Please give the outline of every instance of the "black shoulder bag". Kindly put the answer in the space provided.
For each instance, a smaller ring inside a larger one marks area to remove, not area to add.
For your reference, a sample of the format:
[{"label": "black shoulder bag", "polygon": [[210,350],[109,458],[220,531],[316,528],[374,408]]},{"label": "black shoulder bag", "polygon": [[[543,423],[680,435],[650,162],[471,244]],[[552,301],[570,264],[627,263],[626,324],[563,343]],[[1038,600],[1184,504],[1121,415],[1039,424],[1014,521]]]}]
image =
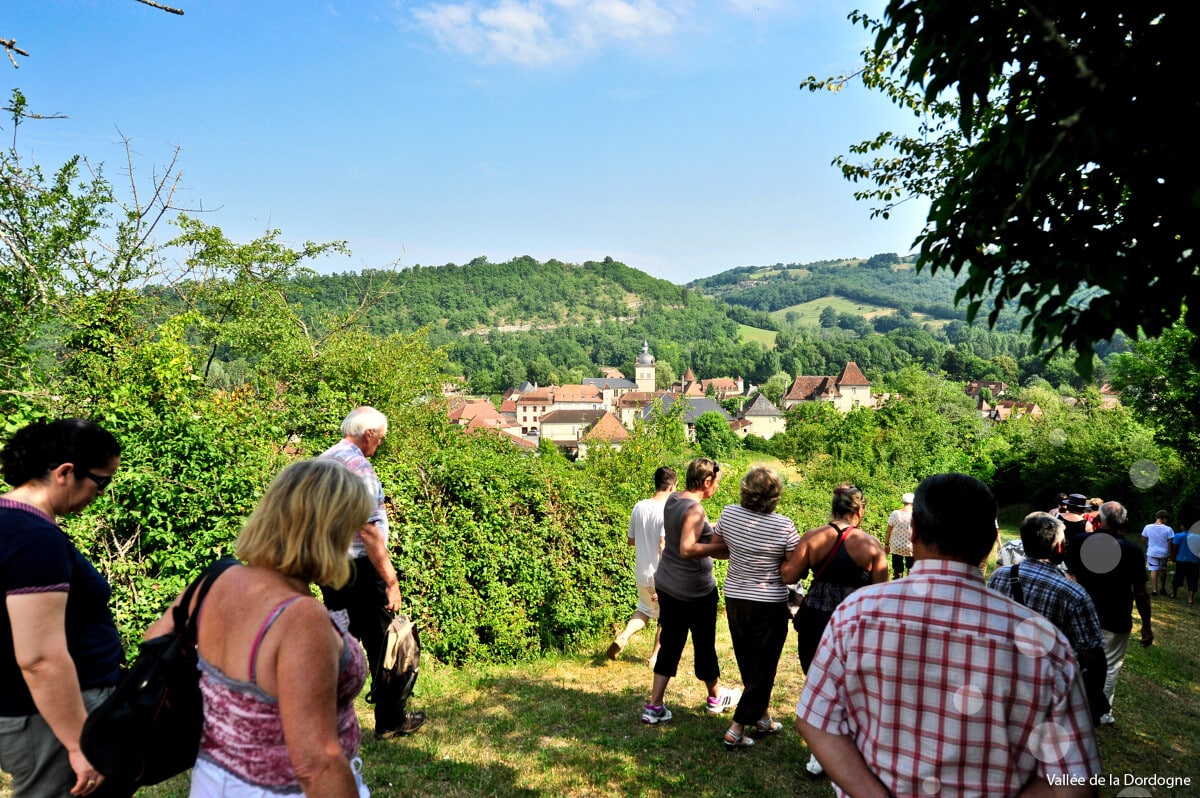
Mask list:
[{"label": "black shoulder bag", "polygon": [[239,561],[224,557],[209,566],[185,591],[179,603],[173,610],[174,630],[169,633],[144,641],[132,666],[125,672],[108,698],[87,717],[81,736],[81,748],[90,763],[109,781],[127,784],[134,787],[159,783],[192,767],[197,754],[203,723],[203,708],[199,685],[197,642],[197,616],[208,591],[219,575]]},{"label": "black shoulder bag", "polygon": [[[846,533],[855,527],[850,526],[840,529],[834,524],[829,524],[839,533],[834,546],[824,559],[820,567],[813,576],[809,588],[818,581],[842,544]],[[806,607],[807,594],[801,594],[796,603],[797,609],[792,618],[792,624],[798,633],[801,629],[801,617]]]}]

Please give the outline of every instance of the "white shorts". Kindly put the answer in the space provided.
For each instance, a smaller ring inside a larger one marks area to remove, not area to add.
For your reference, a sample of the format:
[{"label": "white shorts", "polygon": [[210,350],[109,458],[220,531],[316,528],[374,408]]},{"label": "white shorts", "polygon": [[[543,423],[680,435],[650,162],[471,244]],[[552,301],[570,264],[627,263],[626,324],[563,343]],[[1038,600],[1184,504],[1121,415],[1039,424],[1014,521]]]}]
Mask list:
[{"label": "white shorts", "polygon": [[1148,571],[1163,571],[1168,569],[1167,561],[1168,557],[1156,557],[1148,556],[1147,559]]},{"label": "white shorts", "polygon": [[659,603],[652,598],[656,595],[656,589],[652,587],[645,587],[639,586],[638,591],[639,596],[637,610],[651,619],[656,620],[659,618]]},{"label": "white shorts", "polygon": [[[250,784],[212,762],[204,759],[197,759],[191,773],[191,782],[189,798],[277,798],[281,795],[291,794],[302,795],[298,785],[294,793]],[[361,776],[362,764],[361,758],[355,757],[351,762],[360,798],[370,798],[370,793]]]}]

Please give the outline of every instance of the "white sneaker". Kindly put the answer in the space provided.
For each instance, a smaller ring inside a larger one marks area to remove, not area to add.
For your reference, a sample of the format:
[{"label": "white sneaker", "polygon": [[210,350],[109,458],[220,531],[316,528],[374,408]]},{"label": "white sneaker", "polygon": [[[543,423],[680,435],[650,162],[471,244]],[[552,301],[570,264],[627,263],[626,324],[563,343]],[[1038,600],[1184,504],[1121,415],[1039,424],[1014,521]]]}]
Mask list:
[{"label": "white sneaker", "polygon": [[708,711],[713,714],[719,714],[736,706],[740,700],[743,691],[739,688],[731,690],[721,687],[718,691],[717,697],[709,697],[706,702],[706,706]]},{"label": "white sneaker", "polygon": [[1110,725],[1115,724],[1115,718],[1114,713],[1111,712],[1103,714],[1100,718],[1100,725]]},{"label": "white sneaker", "polygon": [[810,755],[810,759],[806,766],[808,773],[818,776],[824,773],[823,767],[821,765],[814,755]]}]

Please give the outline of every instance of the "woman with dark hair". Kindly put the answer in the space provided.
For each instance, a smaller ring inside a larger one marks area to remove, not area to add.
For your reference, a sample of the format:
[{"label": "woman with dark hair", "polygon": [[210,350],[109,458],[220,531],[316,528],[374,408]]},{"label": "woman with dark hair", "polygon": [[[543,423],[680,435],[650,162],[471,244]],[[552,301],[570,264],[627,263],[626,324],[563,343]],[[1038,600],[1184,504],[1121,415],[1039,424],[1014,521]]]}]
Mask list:
[{"label": "woman with dark hair", "polygon": [[720,672],[715,646],[715,634],[718,598],[712,559],[729,556],[723,542],[717,542],[701,502],[716,494],[720,478],[720,466],[710,458],[697,458],[688,465],[685,489],[669,496],[664,507],[664,547],[655,578],[660,610],[661,645],[654,669],[651,697],[641,716],[642,722],[653,725],[671,720],[672,714],[664,705],[665,689],[674,676],[689,634],[692,638],[695,676],[708,687],[707,709],[716,715],[738,703],[738,695],[718,687]]},{"label": "woman with dark hair", "polygon": [[789,552],[797,548],[799,536],[794,523],[788,518],[774,511],[782,495],[783,483],[778,474],[764,466],[754,466],[743,479],[740,488],[740,505],[726,505],[716,526],[714,540],[725,544],[729,550],[729,567],[724,586],[727,617],[733,647],[745,689],[723,740],[727,749],[752,746],[754,741],[745,735],[746,728],[761,734],[772,734],[781,730],[782,724],[772,719],[768,710],[781,652],[787,637],[789,587],[780,579],[780,567]]},{"label": "woman with dark hair", "polygon": [[0,591],[5,599],[0,609],[0,768],[11,775],[12,798],[92,794],[104,779],[80,751],[80,736],[87,713],[98,705],[116,684],[123,656],[119,636],[108,605],[111,586],[61,531],[55,518],[82,510],[105,490],[119,466],[121,446],[109,432],[88,420],[69,419],[50,422],[38,421],[17,431],[0,452],[3,477],[14,488],[0,498]]},{"label": "woman with dark hair", "polygon": [[[852,485],[844,484],[834,490],[831,505],[831,523],[807,531],[781,568],[782,582],[789,584],[802,580],[812,570],[814,575],[806,593],[804,604],[793,621],[798,633],[798,651],[802,669],[807,673],[829,620],[837,606],[854,591],[869,584],[888,581],[888,563],[884,548],[876,538],[860,529],[866,505],[862,490]],[[818,774],[823,771],[814,756],[807,765],[810,772]]]}]

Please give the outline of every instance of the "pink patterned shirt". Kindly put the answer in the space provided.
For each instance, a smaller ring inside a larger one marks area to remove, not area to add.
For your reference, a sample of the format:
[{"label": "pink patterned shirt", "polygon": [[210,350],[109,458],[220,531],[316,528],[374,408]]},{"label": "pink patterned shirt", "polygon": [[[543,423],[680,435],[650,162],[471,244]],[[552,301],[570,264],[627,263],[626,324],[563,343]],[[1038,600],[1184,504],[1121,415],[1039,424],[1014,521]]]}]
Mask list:
[{"label": "pink patterned shirt", "polygon": [[[263,625],[251,655],[250,682],[231,679],[216,667],[200,658],[200,685],[204,700],[204,724],[198,759],[207,761],[249,783],[280,793],[301,793],[300,786],[287,751],[277,699],[267,694],[254,681],[254,666],[258,645],[266,631],[287,605],[300,597],[294,597],[279,605]],[[348,760],[357,756],[361,735],[353,702],[365,682],[367,668],[363,648],[347,630],[346,613],[341,611],[329,615],[344,640],[337,686],[337,727],[342,749]]]}]

